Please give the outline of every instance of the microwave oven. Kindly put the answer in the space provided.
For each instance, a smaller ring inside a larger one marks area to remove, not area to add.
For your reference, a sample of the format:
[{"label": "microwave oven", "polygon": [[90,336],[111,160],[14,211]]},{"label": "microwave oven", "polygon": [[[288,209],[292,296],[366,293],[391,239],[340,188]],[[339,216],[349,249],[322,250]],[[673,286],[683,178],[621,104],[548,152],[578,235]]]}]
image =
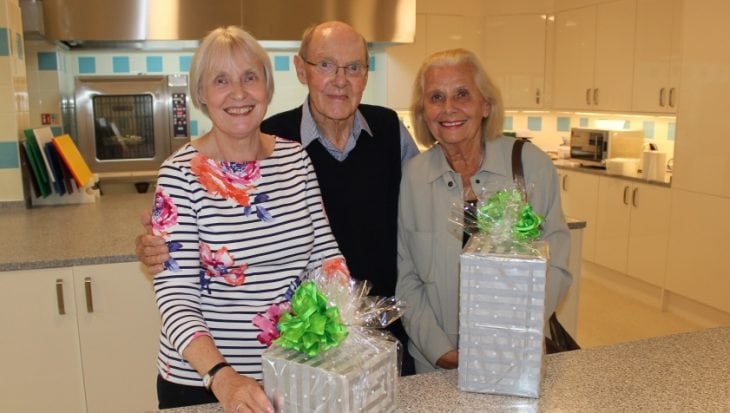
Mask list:
[{"label": "microwave oven", "polygon": [[572,128],[570,142],[570,158],[584,166],[600,168],[605,168],[606,160],[612,158],[641,158],[644,144],[644,135],[643,130],[614,130],[579,128]]}]

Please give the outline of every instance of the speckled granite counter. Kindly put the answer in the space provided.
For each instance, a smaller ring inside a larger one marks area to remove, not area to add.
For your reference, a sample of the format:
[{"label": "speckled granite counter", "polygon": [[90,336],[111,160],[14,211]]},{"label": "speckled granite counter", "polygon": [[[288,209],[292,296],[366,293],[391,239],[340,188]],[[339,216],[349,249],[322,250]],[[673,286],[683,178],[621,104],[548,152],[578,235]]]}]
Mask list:
[{"label": "speckled granite counter", "polygon": [[[140,221],[141,210],[151,209],[154,193],[151,191],[144,194],[111,194],[101,196],[95,203],[38,207],[31,209],[20,208],[0,208],[0,223],[5,239],[3,247],[0,251],[0,271],[27,270],[31,269],[63,267],[136,261],[134,253],[134,239],[143,230]],[[585,221],[568,220],[570,229],[585,227]]]},{"label": "speckled granite counter", "polygon": [[[538,399],[499,396],[461,392],[456,387],[458,373],[454,370],[406,377],[399,381],[398,412],[614,412],[730,412],[730,364],[727,359],[730,352],[730,326],[712,329],[546,356],[546,375],[542,385],[542,396]],[[161,411],[167,413],[219,413],[223,411],[216,403]]]},{"label": "speckled granite counter", "polygon": [[31,209],[19,208],[0,208],[0,226],[4,235],[3,247],[0,251],[0,271],[22,270],[44,268],[67,267],[79,265],[101,264],[136,261],[134,253],[134,237],[142,231],[140,220],[140,214],[142,210],[151,208],[154,195],[152,191],[144,194],[111,194],[101,196],[95,203],[39,207]]}]

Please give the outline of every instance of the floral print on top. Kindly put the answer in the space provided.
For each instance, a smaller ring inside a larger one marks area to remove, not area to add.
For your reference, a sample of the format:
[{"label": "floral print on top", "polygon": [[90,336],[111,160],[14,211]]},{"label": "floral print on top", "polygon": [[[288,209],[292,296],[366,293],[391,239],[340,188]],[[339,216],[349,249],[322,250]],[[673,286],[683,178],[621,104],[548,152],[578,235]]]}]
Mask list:
[{"label": "floral print on top", "polygon": [[[166,193],[162,187],[158,186],[155,193],[154,205],[151,216],[151,223],[153,234],[164,238],[168,235],[166,231],[177,224],[178,220],[178,210],[171,197]],[[180,270],[179,266],[173,258],[169,258],[164,264],[164,269],[176,272]],[[181,247],[181,243],[167,240],[167,245],[170,252],[178,251]]]},{"label": "floral print on top", "polygon": [[192,172],[197,175],[202,186],[210,193],[236,202],[244,207],[244,215],[249,216],[252,209],[252,205],[256,205],[256,216],[263,221],[272,221],[273,218],[266,208],[261,204],[269,199],[268,195],[264,193],[257,194],[251,203],[250,192],[256,188],[254,183],[262,177],[258,161],[242,162],[216,161],[198,153],[191,161]]},{"label": "floral print on top", "polygon": [[215,252],[212,252],[209,245],[205,243],[200,243],[200,249],[201,263],[203,267],[200,272],[200,280],[201,290],[206,289],[211,295],[210,284],[214,277],[220,277],[228,284],[234,286],[239,286],[243,284],[245,280],[245,271],[249,265],[245,263],[237,267],[233,258],[225,246]]}]

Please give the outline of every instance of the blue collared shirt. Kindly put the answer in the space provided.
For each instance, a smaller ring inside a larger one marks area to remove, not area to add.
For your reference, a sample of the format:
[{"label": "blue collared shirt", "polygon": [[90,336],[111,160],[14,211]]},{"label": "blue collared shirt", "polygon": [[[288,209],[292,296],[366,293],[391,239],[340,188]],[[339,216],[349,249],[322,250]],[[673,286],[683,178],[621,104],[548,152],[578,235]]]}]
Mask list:
[{"label": "blue collared shirt", "polygon": [[[301,139],[301,143],[305,148],[315,140],[319,140],[326,150],[330,153],[332,157],[341,162],[345,160],[351,151],[355,148],[357,141],[360,137],[363,130],[370,137],[374,136],[367,122],[362,114],[359,110],[356,112],[352,131],[346,142],[345,148],[341,150],[321,134],[312,116],[309,106],[309,100],[308,96],[303,105],[302,118],[300,127]],[[401,153],[401,165],[418,154],[419,151],[410,134],[401,121],[399,121],[399,129]]]}]

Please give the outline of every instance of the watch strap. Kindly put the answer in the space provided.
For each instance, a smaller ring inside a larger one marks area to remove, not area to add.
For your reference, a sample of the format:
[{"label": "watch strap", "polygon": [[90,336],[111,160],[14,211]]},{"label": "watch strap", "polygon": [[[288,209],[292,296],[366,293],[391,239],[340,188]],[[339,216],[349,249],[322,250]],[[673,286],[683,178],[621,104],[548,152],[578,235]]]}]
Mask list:
[{"label": "watch strap", "polygon": [[228,367],[231,365],[226,362],[220,362],[215,365],[204,375],[203,379],[203,383],[206,389],[210,391],[213,381],[214,375],[224,367]]}]

